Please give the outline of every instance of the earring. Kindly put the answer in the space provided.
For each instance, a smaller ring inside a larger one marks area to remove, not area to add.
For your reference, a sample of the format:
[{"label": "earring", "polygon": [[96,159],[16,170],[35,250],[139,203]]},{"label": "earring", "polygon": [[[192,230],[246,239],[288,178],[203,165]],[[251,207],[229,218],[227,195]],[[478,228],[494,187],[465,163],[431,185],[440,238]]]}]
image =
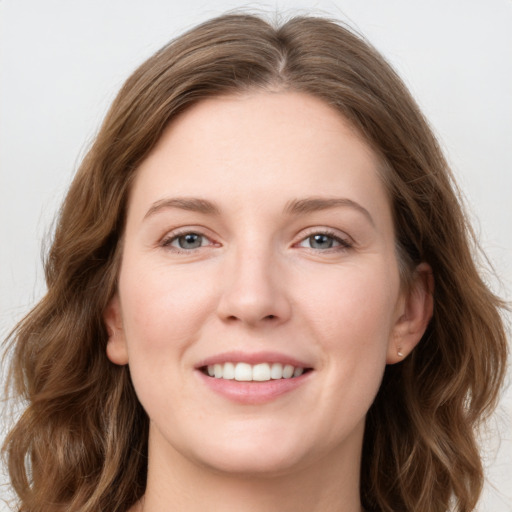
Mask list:
[{"label": "earring", "polygon": [[399,357],[403,357],[404,355],[401,351],[401,349],[398,349],[397,354]]}]

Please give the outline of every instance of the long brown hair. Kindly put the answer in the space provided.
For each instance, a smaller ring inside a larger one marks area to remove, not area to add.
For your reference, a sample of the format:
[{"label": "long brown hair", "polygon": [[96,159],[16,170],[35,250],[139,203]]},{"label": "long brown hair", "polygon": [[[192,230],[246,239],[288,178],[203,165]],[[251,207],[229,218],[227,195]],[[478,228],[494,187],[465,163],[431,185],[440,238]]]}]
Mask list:
[{"label": "long brown hair", "polygon": [[495,405],[504,376],[507,348],[500,308],[504,305],[486,287],[475,265],[474,238],[466,220],[448,166],[429,127],[401,80],[371,45],[345,27],[322,18],[298,17],[276,27],[252,15],[226,15],[203,24],[161,49],[134,72],[120,91],[72,184],[61,211],[45,269],[48,292],[9,337],[12,354],[10,382],[16,395],[26,401],[26,410],[7,437],[4,448],[13,487],[19,496],[19,511],[125,511],[144,494],[146,476],[148,419],[135,395],[127,367],[114,366],[105,355],[107,333],[101,316],[115,291],[128,193],[137,168],[159,139],[164,129],[178,114],[204,98],[254,89],[298,90],[323,99],[348,119],[380,156],[394,216],[397,250],[404,284],[419,262],[429,263],[435,277],[435,314],[422,340],[405,362],[387,367],[381,387],[367,417],[361,475],[361,501],[368,511],[444,512],[451,508],[459,512],[473,511],[480,493],[484,476],[474,430]]}]

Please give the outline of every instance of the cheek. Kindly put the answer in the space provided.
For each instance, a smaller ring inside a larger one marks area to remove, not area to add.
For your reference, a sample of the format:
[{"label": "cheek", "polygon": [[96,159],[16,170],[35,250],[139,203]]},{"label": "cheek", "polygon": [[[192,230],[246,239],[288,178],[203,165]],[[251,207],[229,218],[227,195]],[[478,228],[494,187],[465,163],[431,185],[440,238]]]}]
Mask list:
[{"label": "cheek", "polygon": [[[304,320],[302,331],[307,333],[307,338],[316,344],[321,357],[318,374],[322,376],[320,396],[316,401],[322,404],[326,415],[321,418],[322,423],[327,416],[330,429],[324,437],[326,443],[337,443],[358,425],[362,423],[379,389],[385,367],[388,344],[393,328],[399,291],[398,273],[393,266],[377,261],[370,265],[367,260],[363,265],[346,265],[328,273],[317,273],[314,279],[304,279],[300,313]],[[317,429],[323,428],[321,423]]]},{"label": "cheek", "polygon": [[168,268],[137,271],[137,266],[126,266],[131,270],[125,273],[121,272],[120,281],[120,294],[122,298],[123,321],[129,352],[140,351],[150,355],[156,353],[161,361],[163,354],[177,351],[183,345],[197,338],[214,301],[211,289],[200,276],[191,272],[177,271],[172,272]]},{"label": "cheek", "polygon": [[354,265],[345,267],[334,273],[324,276],[318,276],[303,288],[307,291],[304,296],[303,313],[309,320],[309,324],[315,327],[316,337],[330,353],[336,353],[339,357],[334,359],[345,360],[351,356],[358,359],[358,366],[377,361],[382,364],[385,359],[386,349],[394,326],[399,289],[398,273],[393,266],[382,264],[376,265]]},{"label": "cheek", "polygon": [[148,270],[141,265],[125,266],[129,270],[120,274],[119,291],[122,301],[123,323],[131,377],[139,400],[151,418],[158,417],[160,410],[168,411],[170,422],[175,410],[177,396],[185,404],[188,391],[181,377],[189,370],[184,353],[200,338],[208,315],[212,307],[211,286],[199,286],[200,279],[183,272],[171,272],[169,268]]}]

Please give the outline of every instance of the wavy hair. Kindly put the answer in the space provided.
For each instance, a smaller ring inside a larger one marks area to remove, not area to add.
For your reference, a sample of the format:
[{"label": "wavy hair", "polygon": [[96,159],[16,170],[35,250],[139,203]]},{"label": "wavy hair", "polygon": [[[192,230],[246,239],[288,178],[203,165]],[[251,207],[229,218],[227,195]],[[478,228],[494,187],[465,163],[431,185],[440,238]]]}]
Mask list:
[{"label": "wavy hair", "polygon": [[417,263],[428,262],[435,278],[434,315],[422,340],[406,361],[387,367],[380,390],[367,415],[361,474],[361,501],[367,511],[466,512],[474,510],[482,487],[483,472],[475,429],[496,404],[505,371],[507,345],[501,310],[505,305],[486,287],[475,262],[475,239],[467,221],[452,175],[430,128],[400,78],[371,45],[348,28],[322,18],[296,17],[277,27],[256,16],[230,14],[208,21],[168,44],[138,68],[121,89],[77,173],[60,212],[52,245],[44,265],[48,293],[17,326],[8,339],[11,355],[10,388],[27,406],[5,440],[4,453],[21,512],[68,512],[125,511],[144,494],[146,480],[148,419],[135,394],[127,368],[114,365],[106,357],[107,334],[102,315],[116,288],[128,194],[138,166],[151,151],[168,124],[190,106],[206,98],[252,90],[293,90],[317,96],[340,112],[380,156],[394,217],[397,249],[403,283],[407,283]]}]

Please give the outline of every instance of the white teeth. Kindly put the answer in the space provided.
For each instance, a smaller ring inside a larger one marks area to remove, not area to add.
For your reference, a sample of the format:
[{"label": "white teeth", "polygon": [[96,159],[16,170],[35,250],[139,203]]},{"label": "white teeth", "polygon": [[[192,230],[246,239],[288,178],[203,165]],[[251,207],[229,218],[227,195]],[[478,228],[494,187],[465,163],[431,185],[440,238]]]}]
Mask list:
[{"label": "white teeth", "polygon": [[287,364],[283,366],[281,363],[261,363],[254,365],[240,362],[238,363],[227,362],[223,364],[207,365],[207,372],[210,377],[220,378],[229,380],[246,381],[265,381],[283,379],[287,379],[301,376],[305,369],[301,367],[295,367],[291,365]]},{"label": "white teeth", "polygon": [[219,364],[215,364],[214,367],[214,374],[215,378],[222,378],[223,376],[223,365]]},{"label": "white teeth", "polygon": [[304,369],[300,367],[296,367],[294,370],[293,375],[293,377],[297,377],[303,374]]},{"label": "white teeth", "polygon": [[294,368],[292,365],[285,365],[283,369],[283,378],[290,378],[293,376]]},{"label": "white teeth", "polygon": [[235,365],[232,363],[230,363],[229,362],[224,364],[223,371],[223,379],[225,379],[230,380],[235,379]]},{"label": "white teeth", "polygon": [[283,368],[281,363],[273,363],[271,369],[271,378],[274,379],[281,379],[283,376]]},{"label": "white teeth", "polygon": [[250,364],[244,363],[237,363],[235,367],[235,380],[240,381],[251,381],[252,379],[252,368]]},{"label": "white teeth", "polygon": [[266,363],[261,363],[263,364],[258,364],[253,366],[252,371],[252,380],[257,381],[266,381],[270,380],[271,376],[270,368],[268,364]]}]

